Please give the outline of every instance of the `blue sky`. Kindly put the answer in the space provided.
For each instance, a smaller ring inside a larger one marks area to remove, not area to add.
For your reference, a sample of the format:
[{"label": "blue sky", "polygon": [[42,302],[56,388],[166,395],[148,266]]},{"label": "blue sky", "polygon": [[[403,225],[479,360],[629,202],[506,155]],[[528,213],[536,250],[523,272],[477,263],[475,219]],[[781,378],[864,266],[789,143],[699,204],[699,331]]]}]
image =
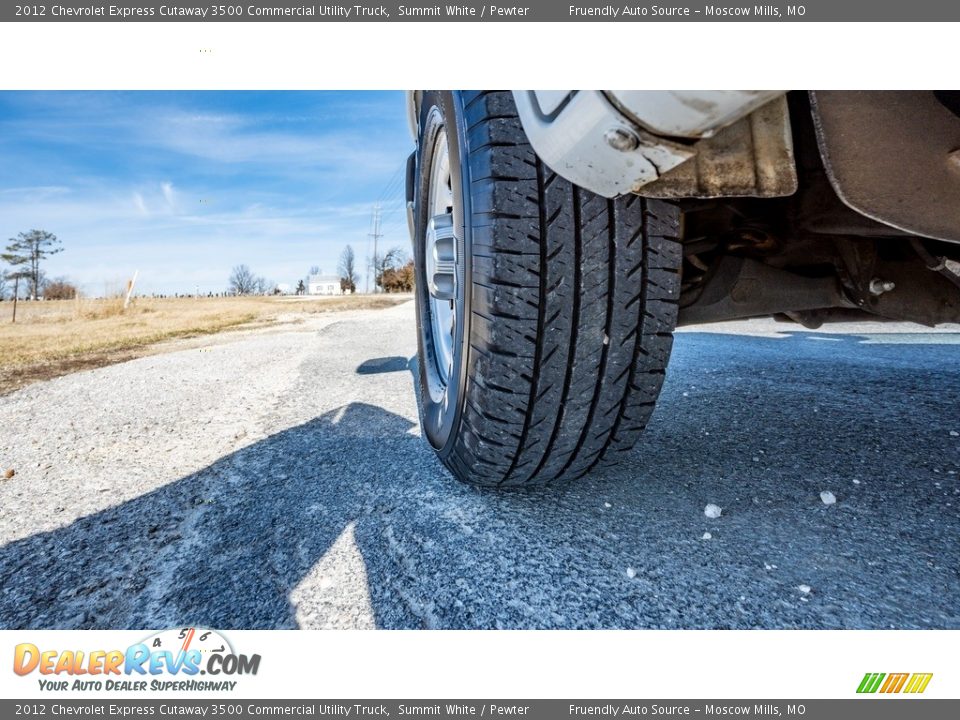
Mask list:
[{"label": "blue sky", "polygon": [[0,92],[0,243],[32,227],[56,233],[65,249],[44,265],[49,277],[67,276],[91,296],[104,293],[139,269],[138,291],[147,293],[224,291],[231,267],[242,262],[274,282],[295,284],[315,264],[325,273],[334,273],[344,245],[352,244],[360,261],[368,255],[371,211],[374,202],[383,204],[383,245],[410,248],[403,205],[403,163],[412,149],[401,92]]}]

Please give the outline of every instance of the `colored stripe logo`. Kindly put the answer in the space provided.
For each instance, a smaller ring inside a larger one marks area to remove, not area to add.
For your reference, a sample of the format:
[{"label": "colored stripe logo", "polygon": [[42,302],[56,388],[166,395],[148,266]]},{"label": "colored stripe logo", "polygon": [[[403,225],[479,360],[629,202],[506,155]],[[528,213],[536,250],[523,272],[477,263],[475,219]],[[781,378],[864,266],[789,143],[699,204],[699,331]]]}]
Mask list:
[{"label": "colored stripe logo", "polygon": [[871,694],[875,693],[888,694],[900,693],[911,694],[923,693],[933,676],[933,673],[871,673],[867,672],[864,676],[856,691],[859,694]]}]

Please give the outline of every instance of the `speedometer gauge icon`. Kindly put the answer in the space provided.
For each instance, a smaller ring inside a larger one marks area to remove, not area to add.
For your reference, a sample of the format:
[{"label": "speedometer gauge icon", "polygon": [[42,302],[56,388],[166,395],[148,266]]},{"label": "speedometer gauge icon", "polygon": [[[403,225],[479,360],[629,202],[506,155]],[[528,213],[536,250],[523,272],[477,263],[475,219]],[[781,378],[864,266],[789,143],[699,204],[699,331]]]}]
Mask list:
[{"label": "speedometer gauge icon", "polygon": [[142,641],[153,650],[166,650],[175,653],[184,653],[191,650],[197,650],[205,656],[216,653],[224,653],[233,654],[232,644],[218,631],[201,627],[168,628],[151,636]]}]

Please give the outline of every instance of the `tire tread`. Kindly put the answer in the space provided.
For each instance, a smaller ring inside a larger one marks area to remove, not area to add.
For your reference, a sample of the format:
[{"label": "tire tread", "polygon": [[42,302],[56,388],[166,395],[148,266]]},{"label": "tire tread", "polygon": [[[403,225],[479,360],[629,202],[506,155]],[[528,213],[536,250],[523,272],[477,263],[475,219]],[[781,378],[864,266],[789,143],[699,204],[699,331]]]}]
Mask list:
[{"label": "tire tread", "polygon": [[678,209],[669,203],[631,195],[611,201],[574,186],[541,163],[526,140],[510,92],[488,91],[462,94],[471,178],[473,269],[466,402],[457,436],[443,462],[461,479],[479,485],[528,486],[572,479],[614,462],[632,448],[651,415],[663,381],[677,316],[681,260]]}]

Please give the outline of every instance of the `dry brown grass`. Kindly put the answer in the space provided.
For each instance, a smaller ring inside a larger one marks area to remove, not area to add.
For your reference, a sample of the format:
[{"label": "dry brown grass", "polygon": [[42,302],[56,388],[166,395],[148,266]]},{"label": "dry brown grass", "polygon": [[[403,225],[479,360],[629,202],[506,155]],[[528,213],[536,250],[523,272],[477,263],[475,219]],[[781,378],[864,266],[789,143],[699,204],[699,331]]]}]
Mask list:
[{"label": "dry brown grass", "polygon": [[410,297],[401,295],[354,296],[321,298],[273,297],[135,299],[125,311],[121,298],[71,300],[18,303],[16,324],[10,322],[12,302],[0,302],[0,393],[5,393],[34,381],[133,358],[148,352],[151,346],[166,340],[217,333],[227,330],[267,326],[281,322],[295,322],[308,314],[389,307]]}]

